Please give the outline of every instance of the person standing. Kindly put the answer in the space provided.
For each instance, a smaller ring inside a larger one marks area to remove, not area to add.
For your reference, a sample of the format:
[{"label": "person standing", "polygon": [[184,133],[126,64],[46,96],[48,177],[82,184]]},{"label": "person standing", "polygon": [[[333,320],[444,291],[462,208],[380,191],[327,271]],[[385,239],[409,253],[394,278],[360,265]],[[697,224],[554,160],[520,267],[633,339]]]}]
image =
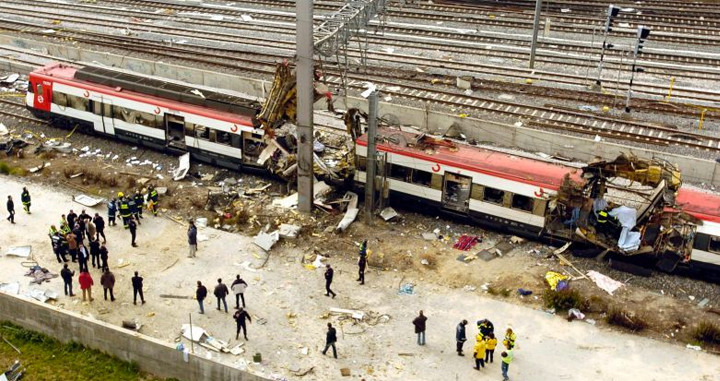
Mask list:
[{"label": "person standing", "polygon": [[90,242],[97,240],[97,233],[95,224],[94,224],[92,219],[88,218],[86,224],[88,240]]},{"label": "person standing", "polygon": [[84,272],[89,272],[88,263],[89,258],[89,254],[87,248],[81,243],[78,247],[78,258],[79,270],[81,273]]},{"label": "person standing", "polygon": [[421,309],[418,316],[412,322],[415,328],[415,332],[417,335],[417,343],[421,346],[425,345],[425,338],[426,324],[427,318]]},{"label": "person standing", "polygon": [[108,226],[116,226],[116,220],[117,208],[116,199],[114,198],[107,203],[108,219]]},{"label": "person standing", "polygon": [[104,233],[105,223],[104,219],[98,214],[100,213],[95,213],[93,220],[96,230],[97,233],[96,240],[100,240],[99,239],[102,235],[103,239],[104,244],[106,241],[106,237]]},{"label": "person standing", "polygon": [[131,278],[131,280],[133,288],[133,294],[134,302],[132,302],[136,305],[138,293],[139,295],[141,300],[141,304],[145,304],[145,302],[143,292],[143,278],[139,276],[138,271],[134,271],[134,277]]},{"label": "person standing", "polygon": [[76,213],[71,209],[69,213],[67,214],[66,218],[68,226],[69,227],[72,229],[75,225],[75,221],[77,218],[78,217]]},{"label": "person standing", "polygon": [[6,205],[9,215],[7,218],[8,222],[9,221],[13,224],[15,224],[14,218],[15,212],[14,207],[14,203],[11,196],[9,195],[8,194],[8,199]]},{"label": "person standing", "polygon": [[66,241],[68,245],[68,250],[71,257],[72,262],[76,262],[77,260],[77,256],[78,248],[75,234],[71,232],[65,236]]},{"label": "person standing", "polygon": [[91,303],[94,299],[92,297],[92,285],[94,285],[94,282],[89,272],[85,271],[81,271],[78,280],[79,281],[83,296],[83,301],[86,301],[86,296]]},{"label": "person standing", "polygon": [[101,268],[107,268],[108,266],[108,251],[105,245],[105,243],[102,243],[99,251],[100,253]]},{"label": "person standing", "polygon": [[67,260],[64,248],[64,244],[61,233],[56,231],[50,235],[52,247],[57,259],[59,263],[67,262]]},{"label": "person standing", "polygon": [[203,285],[202,285],[201,281],[197,281],[196,298],[199,304],[200,310],[200,314],[204,314],[204,301],[207,295],[207,288]]},{"label": "person standing", "polygon": [[333,280],[334,272],[333,268],[332,270],[330,263],[326,265],[326,270],[324,274],[325,280],[326,296],[330,296],[330,294],[332,294],[332,298],[335,298],[336,294],[332,291],[330,287]]},{"label": "person standing", "polygon": [[109,290],[111,299],[111,303],[115,301],[113,290],[115,282],[115,277],[113,273],[106,267],[102,276],[101,277],[101,284],[104,290],[104,299],[107,300],[107,295]]},{"label": "person standing", "polygon": [[466,340],[467,342],[466,333],[466,325],[468,324],[467,320],[462,320],[458,325],[456,329],[456,340],[457,346],[456,351],[457,349],[458,356],[464,356],[463,350],[463,346]]},{"label": "person standing", "polygon": [[366,249],[367,247],[367,240],[364,240],[361,246],[359,254],[358,265],[358,270],[359,278],[356,280],[362,282],[359,284],[364,285],[364,275],[367,263]]},{"label": "person standing", "polygon": [[31,197],[26,187],[23,187],[23,191],[21,194],[21,200],[24,209],[27,214],[31,214],[30,210],[31,202]]},{"label": "person standing", "polygon": [[476,342],[473,355],[475,363],[474,369],[479,370],[481,366],[483,369],[485,366],[484,360],[486,353],[486,342],[484,338],[480,337]]},{"label": "person standing", "polygon": [[189,250],[189,258],[194,258],[196,254],[197,248],[197,229],[193,221],[190,221],[187,233],[188,238]]},{"label": "person standing", "polygon": [[245,320],[247,319],[250,324],[252,322],[251,318],[247,311],[240,307],[234,314],[233,318],[235,319],[237,327],[236,334],[236,340],[238,340],[240,331],[242,331],[244,335],[245,341],[249,340],[247,336],[247,329]]},{"label": "person standing", "polygon": [[134,195],[130,195],[126,198],[127,206],[128,204],[129,212],[128,219],[132,218],[136,218],[136,222],[140,225],[140,221],[137,218],[137,205],[133,196]]},{"label": "person standing", "polygon": [[332,347],[333,353],[334,358],[337,359],[336,343],[337,339],[336,330],[332,325],[333,324],[329,323],[326,325],[328,326],[328,330],[326,336],[326,344],[324,349],[322,352],[323,355],[326,355],[327,350],[331,347]]},{"label": "person standing", "polygon": [[158,193],[154,186],[150,185],[148,188],[148,194],[147,198],[149,203],[151,202],[153,207],[148,209],[152,211],[152,212],[155,217],[157,216],[158,202]]},{"label": "person standing", "polygon": [[217,282],[218,282],[214,290],[214,294],[217,299],[217,310],[221,310],[220,306],[220,302],[222,301],[226,314],[228,311],[226,300],[226,296],[230,293],[226,285],[222,283],[222,279],[218,278]]},{"label": "person standing", "polygon": [[123,224],[125,229],[128,229],[128,220],[131,215],[130,208],[127,200],[122,192],[119,192],[118,195],[119,199],[118,204],[119,202],[119,211],[121,218],[122,216]]},{"label": "person standing", "polygon": [[508,373],[510,364],[513,360],[513,347],[511,343],[507,348],[507,350],[501,353],[502,361],[501,367],[503,378],[504,381],[508,381],[509,380]]},{"label": "person standing", "polygon": [[494,351],[497,345],[497,340],[495,337],[494,333],[490,333],[487,340],[486,345],[485,363],[493,363],[494,359]]},{"label": "person standing", "polygon": [[144,195],[139,191],[141,190],[136,190],[136,192],[133,197],[136,205],[137,211],[135,216],[138,221],[143,218],[142,213],[143,215],[143,210],[145,203],[145,199]]},{"label": "person standing", "polygon": [[134,217],[132,216],[128,218],[128,226],[131,236],[131,243],[132,247],[138,247],[138,246],[135,241],[136,241],[136,238],[137,224]]},{"label": "person standing", "polygon": [[60,273],[62,280],[63,278],[64,286],[64,292],[67,297],[67,295],[71,296],[75,296],[72,291],[72,278],[74,275],[74,271],[73,271],[68,268],[68,264],[64,264],[62,269]]},{"label": "person standing", "polygon": [[236,309],[239,309],[239,299],[242,298],[242,307],[244,308],[246,307],[244,297],[244,292],[248,285],[243,279],[241,279],[239,273],[231,285],[231,290],[235,293],[236,299]]},{"label": "person standing", "polygon": [[505,337],[503,341],[503,343],[505,347],[509,347],[510,346],[515,347],[516,335],[513,331],[511,327],[508,327],[506,331]]}]

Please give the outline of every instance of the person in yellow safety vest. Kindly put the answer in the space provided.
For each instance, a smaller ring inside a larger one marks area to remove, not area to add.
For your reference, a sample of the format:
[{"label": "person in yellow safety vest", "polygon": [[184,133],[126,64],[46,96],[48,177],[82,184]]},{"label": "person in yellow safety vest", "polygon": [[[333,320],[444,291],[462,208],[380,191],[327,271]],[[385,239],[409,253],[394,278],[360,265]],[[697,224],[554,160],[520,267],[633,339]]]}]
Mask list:
[{"label": "person in yellow safety vest", "polygon": [[154,186],[150,185],[148,188],[148,196],[147,198],[149,203],[152,202],[153,208],[152,207],[152,212],[154,216],[157,216],[158,202],[158,193]]},{"label": "person in yellow safety vest", "polygon": [[494,335],[493,333],[490,333],[487,340],[486,341],[486,346],[485,363],[492,363],[494,360],[494,351],[497,345],[497,340]]},{"label": "person in yellow safety vest", "polygon": [[[124,228],[127,229],[129,228],[129,219],[131,215],[131,212],[130,207],[128,201],[125,197],[122,197],[119,202],[119,211],[123,221]],[[123,193],[118,193],[121,194]]]},{"label": "person in yellow safety vest", "polygon": [[26,187],[23,187],[23,191],[21,194],[21,201],[25,210],[27,214],[31,214],[30,210],[31,202],[31,197]]},{"label": "person in yellow safety vest", "polygon": [[597,213],[596,220],[596,230],[607,235],[612,235],[616,232],[618,225],[616,218],[608,214],[607,210],[602,210]]},{"label": "person in yellow safety vest", "polygon": [[136,205],[137,211],[135,215],[136,219],[138,219],[138,223],[139,223],[139,219],[143,219],[142,213],[143,215],[143,208],[145,204],[145,198],[143,195],[140,191],[141,190],[136,190],[136,192],[133,197],[134,201]]},{"label": "person in yellow safety vest", "polygon": [[481,339],[477,341],[474,347],[474,356],[473,356],[475,363],[474,369],[479,370],[481,366],[483,368],[485,367],[484,358],[485,358],[486,344],[485,340],[481,338]]},{"label": "person in yellow safety vest", "polygon": [[54,236],[58,231],[55,225],[51,225],[49,232],[49,236]]},{"label": "person in yellow safety vest", "polygon": [[512,328],[508,327],[506,331],[506,334],[502,344],[504,344],[506,348],[515,347],[516,334],[513,332]]}]

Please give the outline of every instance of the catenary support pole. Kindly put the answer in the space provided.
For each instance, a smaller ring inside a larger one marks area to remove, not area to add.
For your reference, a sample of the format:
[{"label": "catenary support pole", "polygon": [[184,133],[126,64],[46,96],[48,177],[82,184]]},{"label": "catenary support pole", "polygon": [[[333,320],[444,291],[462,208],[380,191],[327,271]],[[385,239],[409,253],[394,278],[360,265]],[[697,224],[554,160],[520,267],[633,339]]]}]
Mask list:
[{"label": "catenary support pole", "polygon": [[368,115],[367,146],[367,164],[365,194],[365,218],[368,225],[372,224],[375,202],[375,187],[377,160],[376,147],[376,141],[379,100],[379,95],[376,90],[369,95],[368,99],[369,111]]},{"label": "catenary support pole", "polygon": [[536,0],[536,5],[534,19],[533,31],[531,47],[530,56],[529,68],[534,70],[535,59],[535,55],[537,42],[538,34],[540,19],[541,14],[542,0]]},{"label": "catenary support pole", "polygon": [[313,185],[314,180],[313,171],[313,69],[314,62],[313,57],[314,50],[313,29],[313,1],[300,0],[296,2],[297,26],[296,34],[297,48],[297,64],[296,68],[297,88],[297,114],[298,154],[297,158],[298,166],[298,210],[303,213],[311,213],[313,205]]}]

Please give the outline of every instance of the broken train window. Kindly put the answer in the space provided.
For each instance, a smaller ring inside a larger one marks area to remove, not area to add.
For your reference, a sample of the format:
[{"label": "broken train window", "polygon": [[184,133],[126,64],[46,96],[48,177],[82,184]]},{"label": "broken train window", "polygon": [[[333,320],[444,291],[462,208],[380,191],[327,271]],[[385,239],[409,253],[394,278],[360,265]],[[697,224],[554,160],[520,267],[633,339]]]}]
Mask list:
[{"label": "broken train window", "polygon": [[485,187],[484,192],[484,201],[497,204],[503,204],[503,200],[505,193],[504,191],[497,189],[489,187]]}]

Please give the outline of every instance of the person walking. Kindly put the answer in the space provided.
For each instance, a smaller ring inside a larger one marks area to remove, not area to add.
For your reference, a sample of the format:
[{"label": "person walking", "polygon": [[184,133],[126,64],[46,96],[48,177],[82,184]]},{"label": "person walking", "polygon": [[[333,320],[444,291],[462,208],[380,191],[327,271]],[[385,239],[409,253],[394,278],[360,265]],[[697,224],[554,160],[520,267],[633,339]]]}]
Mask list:
[{"label": "person walking", "polygon": [[425,345],[425,338],[426,324],[427,318],[421,309],[418,316],[412,322],[415,328],[415,332],[417,335],[417,343],[421,346]]},{"label": "person walking", "polygon": [[65,238],[68,246],[68,250],[71,257],[72,262],[76,262],[77,260],[77,256],[78,248],[75,234],[71,232],[65,236]]},{"label": "person walking", "polygon": [[190,221],[187,233],[188,238],[189,250],[189,258],[193,258],[196,256],[197,246],[197,229],[193,221]]},{"label": "person walking", "polygon": [[330,287],[333,280],[334,272],[330,264],[326,264],[326,270],[324,274],[325,280],[325,284],[326,292],[325,296],[330,296],[331,293],[332,295],[333,300],[334,299],[336,295],[331,289]]},{"label": "person walking", "polygon": [[228,311],[226,300],[226,296],[230,293],[226,285],[222,283],[222,279],[218,278],[217,282],[218,282],[214,290],[214,294],[217,299],[217,310],[221,310],[220,307],[220,302],[222,301],[226,314]]},{"label": "person walking", "polygon": [[501,367],[503,379],[504,381],[508,381],[509,379],[508,373],[510,364],[513,360],[513,346],[511,343],[507,348],[507,350],[501,353],[502,361]]},{"label": "person walking", "polygon": [[31,214],[30,210],[31,202],[31,197],[26,187],[23,187],[23,191],[21,194],[21,200],[24,209],[27,214]]},{"label": "person walking", "polygon": [[100,280],[104,290],[104,299],[107,300],[107,295],[109,290],[111,299],[111,303],[115,301],[113,290],[115,282],[115,277],[113,273],[106,267],[102,276]]},{"label": "person walking", "polygon": [[137,296],[139,295],[141,300],[141,304],[145,304],[143,292],[143,278],[139,276],[138,271],[134,271],[134,275],[131,279],[133,290],[133,300],[134,298],[133,304],[137,305],[136,304],[137,300]]},{"label": "person walking", "polygon": [[367,263],[367,258],[366,254],[367,246],[367,240],[364,240],[361,246],[359,254],[358,263],[358,270],[359,278],[356,280],[362,282],[359,284],[364,285],[365,276],[364,275]]},{"label": "person walking", "polygon": [[483,369],[485,366],[484,358],[486,353],[486,342],[484,338],[480,336],[480,339],[476,341],[476,343],[474,347],[474,351],[473,356],[475,363],[474,369],[479,370],[481,366]]},{"label": "person walking", "polygon": [[486,342],[486,346],[485,363],[493,363],[494,359],[494,352],[497,345],[497,340],[495,337],[494,333],[490,333]]},{"label": "person walking", "polygon": [[87,248],[81,243],[78,247],[78,257],[79,271],[82,272],[89,272],[88,263],[89,258],[89,254]]},{"label": "person walking", "polygon": [[76,295],[72,291],[72,278],[75,273],[68,268],[68,264],[64,264],[62,269],[60,272],[61,277],[64,283],[64,292],[66,296],[68,295],[72,297]]},{"label": "person walking", "polygon": [[456,351],[457,349],[458,356],[464,356],[463,350],[463,346],[466,340],[467,342],[466,333],[466,325],[468,324],[467,320],[462,320],[458,325],[456,329],[456,340],[457,346]]},{"label": "person walking", "polygon": [[100,249],[100,254],[101,268],[107,268],[108,266],[108,251],[105,245],[105,243],[102,243]]},{"label": "person walking", "polygon": [[231,290],[235,293],[236,299],[236,305],[235,309],[239,309],[239,299],[242,298],[242,308],[246,307],[244,297],[244,292],[248,285],[238,274],[235,279],[231,285]]},{"label": "person walking", "polygon": [[95,213],[95,215],[93,219],[93,222],[95,226],[97,234],[95,239],[98,240],[102,235],[103,239],[104,244],[106,241],[106,237],[104,233],[105,223],[104,219],[98,214],[100,213]]},{"label": "person walking", "polygon": [[8,199],[6,205],[9,215],[6,219],[12,223],[13,224],[15,224],[14,218],[15,212],[14,207],[14,203],[11,196],[9,195],[8,194]]},{"label": "person walking", "polygon": [[107,203],[108,221],[108,226],[116,226],[116,216],[118,208],[116,203],[116,199],[114,198]]},{"label": "person walking", "polygon": [[326,355],[327,350],[331,347],[332,347],[333,353],[334,358],[337,359],[336,343],[337,339],[336,330],[332,325],[333,324],[329,323],[326,325],[328,326],[328,330],[326,336],[326,344],[324,349],[322,352],[323,355]]},{"label": "person walking", "polygon": [[131,243],[132,247],[138,247],[138,246],[135,241],[136,241],[136,238],[137,224],[134,217],[130,216],[128,219],[128,226],[131,236]]},{"label": "person walking", "polygon": [[204,314],[204,301],[207,295],[207,288],[203,285],[202,285],[201,281],[197,281],[196,298],[199,304],[200,310],[200,314]]},{"label": "person walking", "polygon": [[89,272],[85,271],[81,271],[78,280],[82,291],[83,297],[83,301],[86,301],[86,297],[91,303],[94,299],[92,297],[92,286],[95,284]]},{"label": "person walking", "polygon": [[242,331],[244,335],[245,341],[249,340],[247,336],[247,329],[245,320],[247,319],[250,324],[252,322],[251,318],[248,312],[242,307],[234,313],[233,318],[235,319],[237,327],[236,334],[236,340],[238,340],[240,331]]}]

